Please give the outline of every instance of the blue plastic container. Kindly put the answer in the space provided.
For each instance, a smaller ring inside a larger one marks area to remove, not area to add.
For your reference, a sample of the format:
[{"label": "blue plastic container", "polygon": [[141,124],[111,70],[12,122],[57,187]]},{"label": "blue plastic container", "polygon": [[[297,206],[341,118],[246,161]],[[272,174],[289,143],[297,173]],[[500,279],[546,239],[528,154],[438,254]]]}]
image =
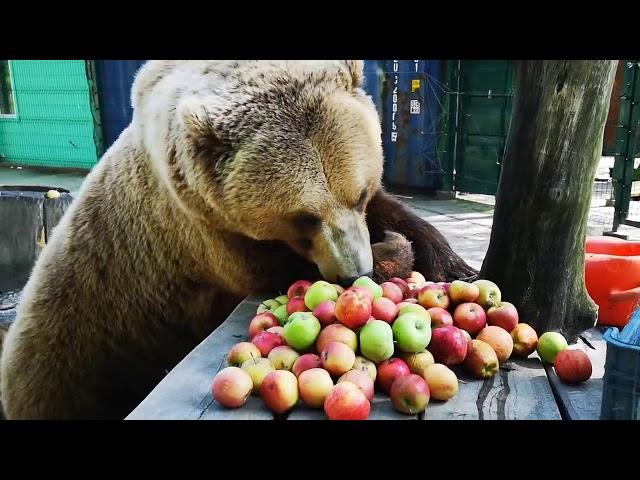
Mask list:
[{"label": "blue plastic container", "polygon": [[607,354],[605,366],[605,373],[603,379],[603,392],[600,419],[605,420],[640,420],[640,309],[635,312],[627,325],[620,331],[615,327],[607,330],[604,337],[607,343]]}]

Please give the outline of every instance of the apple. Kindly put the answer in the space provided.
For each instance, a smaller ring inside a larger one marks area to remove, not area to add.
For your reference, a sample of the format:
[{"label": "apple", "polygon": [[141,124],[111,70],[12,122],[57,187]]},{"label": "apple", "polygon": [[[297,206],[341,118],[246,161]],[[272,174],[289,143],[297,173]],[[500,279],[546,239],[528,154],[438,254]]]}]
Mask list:
[{"label": "apple", "polygon": [[370,303],[372,303],[374,299],[372,292],[368,289],[360,286],[353,286],[346,289],[345,292],[358,292],[362,295],[369,299]]},{"label": "apple", "polygon": [[374,382],[366,372],[360,370],[352,369],[343,374],[339,379],[337,383],[348,381],[353,383],[364,393],[367,400],[372,401],[374,394]]},{"label": "apple", "polygon": [[332,376],[337,377],[352,369],[355,362],[355,353],[350,347],[340,342],[332,342],[327,344],[320,354],[322,365]]},{"label": "apple", "polygon": [[227,362],[229,366],[239,367],[247,360],[254,358],[256,359],[261,357],[261,353],[259,349],[252,343],[248,342],[240,342],[232,347],[229,352],[227,356]]},{"label": "apple", "polygon": [[423,287],[412,283],[408,284],[409,288],[409,290],[405,296],[405,300],[407,300],[411,298],[415,298],[417,301],[420,292]]},{"label": "apple", "polygon": [[296,312],[304,312],[308,311],[303,297],[292,297],[286,305],[287,314],[290,315]]},{"label": "apple", "polygon": [[332,301],[321,302],[313,311],[313,315],[320,321],[321,326],[325,326],[339,322],[335,314],[335,307],[336,303]]},{"label": "apple", "polygon": [[547,332],[541,335],[537,343],[537,352],[543,362],[553,364],[558,353],[569,347],[566,340],[559,332]]},{"label": "apple", "polygon": [[554,368],[557,375],[564,383],[573,384],[580,384],[590,379],[592,374],[592,364],[589,358],[584,351],[577,349],[567,349],[557,353],[554,363]]},{"label": "apple", "polygon": [[335,314],[340,323],[353,330],[358,328],[367,323],[371,315],[371,301],[362,292],[354,290],[347,290],[337,299],[335,309]]},{"label": "apple", "polygon": [[431,307],[427,311],[431,319],[431,326],[433,329],[442,327],[447,326],[453,325],[453,319],[450,313],[446,309],[439,307]]},{"label": "apple", "polygon": [[357,370],[364,371],[370,378],[374,383],[376,379],[377,373],[376,365],[372,362],[364,357],[360,356],[356,356],[356,359],[352,368],[352,369]]},{"label": "apple", "polygon": [[290,346],[297,350],[305,350],[313,345],[321,329],[320,322],[311,313],[305,312],[296,312],[290,316],[289,320],[284,328],[285,341]]},{"label": "apple", "polygon": [[267,375],[275,370],[273,364],[266,358],[260,358],[256,359],[252,359],[245,361],[240,368],[249,375],[253,383],[253,392],[257,394],[259,391],[260,386],[263,380]]},{"label": "apple", "polygon": [[271,327],[266,330],[268,332],[274,333],[280,336],[283,340],[284,343],[284,327],[283,327],[279,325],[277,326]]},{"label": "apple", "polygon": [[250,376],[243,370],[232,365],[221,370],[215,375],[212,386],[212,394],[213,398],[226,408],[237,408],[244,405],[253,388],[253,382]]},{"label": "apple", "polygon": [[311,408],[322,408],[326,398],[334,386],[333,380],[327,371],[321,368],[312,368],[302,372],[298,378],[298,386],[300,398],[304,404]]},{"label": "apple", "polygon": [[416,271],[412,271],[410,275],[406,280],[408,284],[413,283],[421,287],[422,287],[428,283],[434,283],[432,282],[427,282],[425,278],[421,273]]},{"label": "apple", "polygon": [[275,298],[275,300],[279,302],[281,305],[285,305],[288,303],[289,299],[288,295],[281,295]]},{"label": "apple", "polygon": [[415,353],[425,350],[431,338],[431,323],[430,319],[422,315],[414,313],[405,313],[397,318],[392,327],[393,335],[399,349],[404,352]]},{"label": "apple", "polygon": [[471,335],[465,330],[460,329],[460,330],[463,334],[467,342],[471,341],[472,339]]},{"label": "apple", "polygon": [[251,341],[260,351],[262,356],[266,358],[272,349],[285,344],[285,340],[277,334],[272,332],[265,332],[258,333]]},{"label": "apple", "polygon": [[430,319],[430,316],[427,309],[418,304],[408,303],[405,301],[398,305],[398,316],[404,315],[406,313],[416,313],[426,317]]},{"label": "apple", "polygon": [[474,284],[459,280],[455,280],[450,284],[448,292],[451,302],[455,304],[462,303],[475,303],[479,295],[479,287]]},{"label": "apple", "polygon": [[351,382],[346,381],[335,385],[327,396],[324,403],[324,409],[325,413],[330,420],[366,420],[370,412],[370,403],[364,394],[356,385]]},{"label": "apple", "polygon": [[368,289],[372,294],[374,300],[383,296],[383,290],[381,286],[374,281],[370,277],[364,276],[354,281],[352,286],[356,287],[360,287]]},{"label": "apple", "polygon": [[321,353],[327,345],[332,342],[341,342],[348,346],[355,352],[358,346],[357,334],[342,324],[332,324],[322,329],[316,341],[316,350]]},{"label": "apple", "polygon": [[287,312],[287,305],[281,305],[280,307],[276,308],[277,309],[273,312],[274,316],[278,319],[279,325],[283,326],[287,323],[289,316]]},{"label": "apple", "polygon": [[276,347],[269,352],[268,358],[271,362],[276,370],[291,370],[295,362],[300,356],[294,349],[289,346],[282,346]]},{"label": "apple", "polygon": [[321,368],[322,364],[321,360],[319,356],[313,353],[304,354],[297,358],[291,370],[298,378],[301,373],[307,370],[314,368]]},{"label": "apple", "polygon": [[453,322],[454,326],[467,331],[472,336],[476,334],[486,326],[486,314],[483,308],[479,304],[473,303],[463,303],[456,307],[453,314]]},{"label": "apple", "polygon": [[497,326],[502,328],[510,333],[517,325],[519,321],[519,316],[517,310],[513,304],[508,302],[501,302],[500,306],[492,306],[486,311],[488,325]]},{"label": "apple", "polygon": [[405,298],[402,303],[397,305],[415,304],[418,304],[418,302],[417,298],[409,297],[410,298]]},{"label": "apple", "polygon": [[398,314],[398,309],[396,305],[392,300],[385,297],[381,297],[374,300],[372,304],[371,310],[371,314],[375,319],[382,320],[390,324],[394,322]]},{"label": "apple", "polygon": [[269,312],[264,312],[258,314],[251,319],[249,326],[249,337],[252,338],[258,334],[266,330],[271,327],[278,326],[279,324],[278,320],[274,314]]},{"label": "apple", "polygon": [[520,323],[510,332],[514,343],[513,354],[522,357],[527,357],[536,350],[538,339],[537,332],[529,325],[524,323]]},{"label": "apple", "polygon": [[420,290],[418,296],[418,303],[426,309],[434,307],[440,307],[445,309],[449,306],[450,302],[449,298],[443,286],[435,284],[427,285]]},{"label": "apple", "polygon": [[258,306],[257,313],[258,314],[266,312],[270,312],[273,313],[281,304],[274,299],[269,299],[264,301]]},{"label": "apple", "polygon": [[499,368],[499,362],[496,353],[490,345],[478,339],[474,339],[468,343],[467,354],[464,361],[464,365],[468,372],[474,376],[481,379],[486,379],[495,375]]},{"label": "apple", "polygon": [[458,393],[459,386],[457,377],[453,371],[443,364],[434,364],[429,366],[422,371],[422,375],[428,385],[430,390],[431,398],[441,401],[447,401]]},{"label": "apple", "polygon": [[396,379],[391,386],[390,396],[393,406],[399,411],[406,414],[416,414],[424,411],[429,403],[430,397],[430,392],[428,384],[420,375],[413,374],[409,374]]},{"label": "apple", "polygon": [[392,358],[379,364],[377,370],[377,384],[384,393],[389,394],[393,383],[396,379],[411,374],[411,372],[407,364],[401,358]]},{"label": "apple", "polygon": [[291,299],[298,297],[304,297],[307,291],[312,284],[312,283],[306,280],[298,280],[291,285],[288,290],[287,293],[288,298]]},{"label": "apple", "polygon": [[383,297],[389,299],[395,304],[402,302],[404,295],[402,289],[396,284],[392,282],[388,281],[381,284],[382,289],[383,293]]},{"label": "apple", "polygon": [[260,394],[267,408],[277,414],[283,414],[289,411],[297,404],[299,399],[298,384],[298,380],[292,372],[285,370],[275,370],[267,375],[263,380],[260,389]]},{"label": "apple", "polygon": [[411,372],[411,373],[420,374],[427,367],[435,363],[433,356],[429,351],[425,350],[417,353],[400,353],[400,357],[408,366]]},{"label": "apple", "polygon": [[[403,296],[404,298],[409,291],[409,287],[407,282],[403,279],[397,277],[393,277],[388,280],[388,283],[392,283],[396,285],[401,291]],[[384,288],[383,291],[384,293]]]},{"label": "apple", "polygon": [[359,337],[360,343],[360,350],[363,356],[376,363],[386,360],[392,357],[394,352],[393,333],[391,326],[386,322],[379,320],[370,320],[360,331]]},{"label": "apple", "polygon": [[485,279],[481,279],[471,283],[479,289],[479,295],[475,302],[481,305],[485,309],[501,304],[501,292],[497,285],[493,282]]},{"label": "apple", "polygon": [[448,326],[436,329],[432,331],[432,338],[429,346],[429,350],[432,354],[436,362],[441,363],[448,366],[460,364],[463,362],[467,353],[467,340],[461,330],[454,326]]},{"label": "apple", "polygon": [[336,290],[338,294],[338,296],[344,293],[345,289],[341,286],[337,284],[332,284]]},{"label": "apple", "polygon": [[309,287],[304,296],[304,300],[307,307],[310,311],[314,310],[316,306],[325,301],[336,301],[338,297],[337,291],[333,285],[325,281],[321,280],[314,283]]},{"label": "apple", "polygon": [[476,337],[479,340],[483,341],[492,347],[496,353],[499,363],[504,363],[511,356],[513,349],[513,340],[510,334],[502,328],[497,326],[487,326],[481,330]]}]

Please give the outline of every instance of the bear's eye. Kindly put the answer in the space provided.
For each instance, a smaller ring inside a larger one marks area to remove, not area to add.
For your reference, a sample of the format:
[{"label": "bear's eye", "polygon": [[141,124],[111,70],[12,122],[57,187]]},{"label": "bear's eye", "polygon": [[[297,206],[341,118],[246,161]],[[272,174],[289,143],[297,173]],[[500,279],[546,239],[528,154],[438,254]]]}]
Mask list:
[{"label": "bear's eye", "polygon": [[319,227],[321,223],[321,219],[317,216],[313,214],[307,213],[298,213],[293,217],[292,221],[296,228],[302,231],[315,229]]},{"label": "bear's eye", "polygon": [[364,212],[365,207],[368,196],[368,188],[365,188],[361,193],[355,207],[357,211],[362,212]]}]

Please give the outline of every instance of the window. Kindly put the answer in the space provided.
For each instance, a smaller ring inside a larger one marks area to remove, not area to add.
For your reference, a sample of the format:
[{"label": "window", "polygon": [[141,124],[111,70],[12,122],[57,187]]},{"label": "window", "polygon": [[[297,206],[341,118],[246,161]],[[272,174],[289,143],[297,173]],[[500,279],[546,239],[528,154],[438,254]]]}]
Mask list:
[{"label": "window", "polygon": [[10,67],[9,60],[0,60],[0,116],[16,116],[14,91]]}]

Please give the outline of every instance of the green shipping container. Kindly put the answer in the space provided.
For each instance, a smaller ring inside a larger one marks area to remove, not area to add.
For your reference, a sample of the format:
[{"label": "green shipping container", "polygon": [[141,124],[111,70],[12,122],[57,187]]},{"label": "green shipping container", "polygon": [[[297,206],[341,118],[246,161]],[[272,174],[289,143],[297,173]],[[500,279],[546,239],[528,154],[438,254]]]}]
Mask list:
[{"label": "green shipping container", "polygon": [[0,161],[15,164],[54,167],[81,168],[88,169],[93,167],[99,159],[100,135],[91,62],[80,60],[0,60],[2,71],[10,73],[4,75],[2,85],[3,106],[0,115]]}]

